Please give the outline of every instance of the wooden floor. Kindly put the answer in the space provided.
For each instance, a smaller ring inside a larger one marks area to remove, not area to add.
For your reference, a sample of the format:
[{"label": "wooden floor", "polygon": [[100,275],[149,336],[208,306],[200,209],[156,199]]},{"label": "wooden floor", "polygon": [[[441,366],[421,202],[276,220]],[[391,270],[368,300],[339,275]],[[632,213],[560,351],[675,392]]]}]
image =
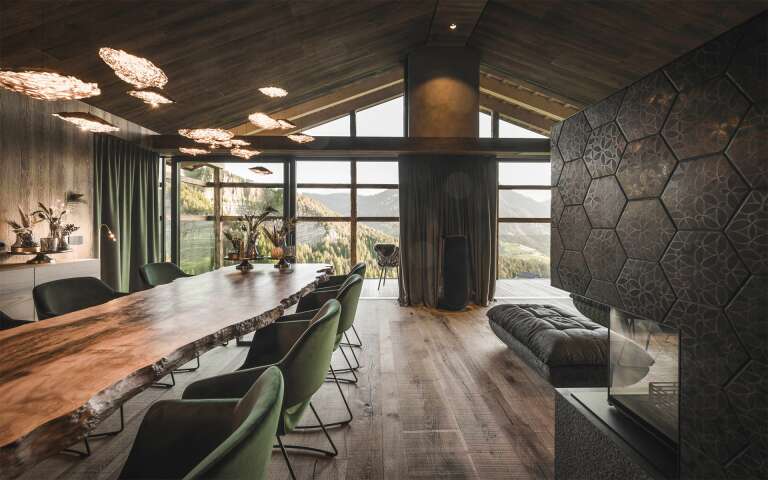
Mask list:
[{"label": "wooden floor", "polygon": [[[493,335],[488,326],[484,307],[456,313],[439,312],[420,308],[401,308],[392,300],[362,300],[358,312],[357,326],[365,345],[361,357],[360,383],[343,387],[355,415],[352,425],[332,430],[332,437],[341,452],[333,459],[297,454],[292,456],[298,478],[347,479],[413,479],[436,478],[477,479],[553,479],[554,431],[552,388],[523,364]],[[198,372],[177,375],[178,386],[170,390],[149,389],[126,403],[126,430],[116,437],[92,441],[93,455],[82,460],[63,454],[50,458],[26,473],[23,479],[113,479],[119,474],[142,418],[149,406],[158,399],[179,398],[186,384],[192,380],[235,369],[245,357],[246,348],[231,345],[212,350],[201,358],[202,366]],[[312,401],[325,421],[343,418],[343,405],[333,384],[326,384]],[[288,435],[288,442],[316,446],[325,446],[321,432]],[[269,477],[284,480],[288,475],[281,454],[274,452]],[[569,299],[555,298],[538,303],[552,303],[572,309]],[[118,419],[114,416],[103,423],[102,429],[115,428]],[[339,356],[334,362],[339,366],[344,359]]]},{"label": "wooden floor", "polygon": [[[540,279],[499,279],[496,283],[496,298],[503,299],[536,299],[559,298],[567,298],[569,293],[551,286],[549,279],[542,278]],[[361,296],[364,298],[398,298],[398,279],[387,279],[386,283],[379,286],[379,281],[376,279],[365,279]]]}]

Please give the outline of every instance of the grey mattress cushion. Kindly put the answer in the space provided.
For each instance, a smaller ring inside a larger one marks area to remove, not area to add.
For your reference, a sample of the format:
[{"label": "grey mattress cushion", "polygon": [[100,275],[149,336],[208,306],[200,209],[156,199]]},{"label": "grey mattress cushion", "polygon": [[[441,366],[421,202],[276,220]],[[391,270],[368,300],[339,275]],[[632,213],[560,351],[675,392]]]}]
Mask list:
[{"label": "grey mattress cushion", "polygon": [[505,304],[493,307],[487,313],[489,321],[502,328],[524,345],[543,363],[550,367],[567,366],[607,366],[609,353],[607,329],[581,316],[572,314],[551,305],[525,304]]}]

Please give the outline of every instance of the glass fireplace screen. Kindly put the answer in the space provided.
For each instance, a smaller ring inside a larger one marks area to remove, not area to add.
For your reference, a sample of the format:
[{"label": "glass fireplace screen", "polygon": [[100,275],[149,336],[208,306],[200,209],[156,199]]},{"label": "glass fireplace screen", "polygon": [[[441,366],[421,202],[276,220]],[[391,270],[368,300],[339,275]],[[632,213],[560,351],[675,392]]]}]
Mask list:
[{"label": "glass fireplace screen", "polygon": [[610,381],[608,394],[610,403],[656,433],[661,434],[676,445],[678,441],[679,395],[679,336],[677,330],[661,323],[637,317],[612,308],[610,319]]}]

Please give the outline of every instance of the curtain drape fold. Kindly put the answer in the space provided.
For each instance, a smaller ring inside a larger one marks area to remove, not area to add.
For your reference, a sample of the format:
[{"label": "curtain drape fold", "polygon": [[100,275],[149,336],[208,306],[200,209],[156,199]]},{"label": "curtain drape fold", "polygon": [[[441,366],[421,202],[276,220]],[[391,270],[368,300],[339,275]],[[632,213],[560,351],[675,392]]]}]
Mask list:
[{"label": "curtain drape fold", "polygon": [[[159,195],[158,191],[160,158],[158,154],[141,148],[118,138],[97,133],[94,137],[94,201],[96,229],[98,233],[102,280],[119,291],[136,291],[142,288],[138,267],[147,263],[159,261],[161,256]],[[105,239],[101,224],[108,225],[118,241],[114,242]]]},{"label": "curtain drape fold", "polygon": [[416,305],[437,306],[442,282],[442,238],[447,235],[464,235],[468,238],[470,271],[470,299],[474,304],[487,305],[495,294],[497,227],[497,198],[498,167],[496,159],[491,157],[421,156],[408,156],[400,158],[399,165],[400,230],[401,262],[399,302],[403,305]]}]

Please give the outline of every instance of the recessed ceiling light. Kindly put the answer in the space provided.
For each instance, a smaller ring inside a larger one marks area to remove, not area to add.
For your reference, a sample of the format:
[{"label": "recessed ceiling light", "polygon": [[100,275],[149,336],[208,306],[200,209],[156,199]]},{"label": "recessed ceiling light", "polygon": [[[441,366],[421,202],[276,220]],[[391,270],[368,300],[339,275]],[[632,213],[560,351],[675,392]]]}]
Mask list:
[{"label": "recessed ceiling light", "polygon": [[169,81],[164,72],[150,61],[144,58],[132,55],[124,51],[105,47],[99,50],[99,54],[103,61],[112,68],[117,76],[124,81],[133,85],[139,89],[143,89],[151,87],[161,88]]},{"label": "recessed ceiling light", "polygon": [[449,29],[452,30],[456,30],[457,28],[457,24],[453,23],[452,22],[449,26]]},{"label": "recessed ceiling light", "polygon": [[12,70],[0,70],[0,86],[12,91],[23,94],[36,99],[52,101],[59,100],[72,100],[86,98],[98,95],[101,93],[96,83],[87,83],[71,76],[66,76],[53,72],[34,69]]},{"label": "recessed ceiling light", "polygon": [[119,128],[104,120],[89,113],[83,112],[60,112],[52,114],[52,115],[75,125],[81,129],[81,130],[96,133],[102,133],[119,131]]},{"label": "recessed ceiling light", "polygon": [[288,93],[287,91],[278,87],[271,86],[267,87],[263,87],[258,90],[265,95],[270,97],[275,98],[285,97]]}]

